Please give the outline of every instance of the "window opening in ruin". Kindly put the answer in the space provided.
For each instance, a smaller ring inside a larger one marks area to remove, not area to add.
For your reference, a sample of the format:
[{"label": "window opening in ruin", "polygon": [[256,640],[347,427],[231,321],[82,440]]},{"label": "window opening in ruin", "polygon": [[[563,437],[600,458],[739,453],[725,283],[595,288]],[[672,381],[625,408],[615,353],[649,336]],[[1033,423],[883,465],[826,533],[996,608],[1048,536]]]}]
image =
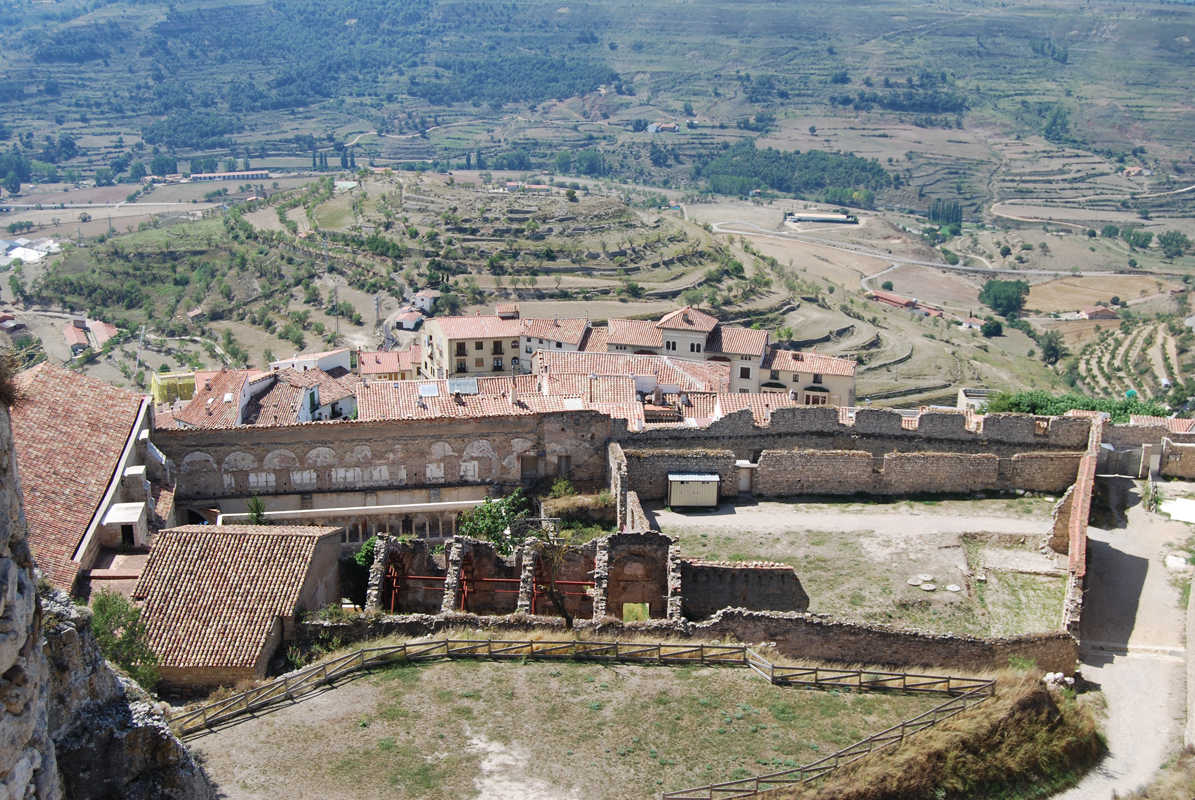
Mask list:
[{"label": "window opening in ruin", "polygon": [[650,618],[650,607],[648,603],[622,603],[622,618],[624,622],[629,622],[648,621]]},{"label": "window opening in ruin", "polygon": [[122,548],[127,550],[131,549],[135,546],[134,529],[132,525],[128,524],[123,524],[121,527],[121,542]]},{"label": "window opening in ruin", "polygon": [[557,477],[566,477],[569,475],[571,468],[571,456],[567,455],[562,455],[557,457],[556,470]]},{"label": "window opening in ruin", "polygon": [[538,477],[538,458],[535,454],[527,455],[520,455],[520,475],[522,479],[533,479]]}]

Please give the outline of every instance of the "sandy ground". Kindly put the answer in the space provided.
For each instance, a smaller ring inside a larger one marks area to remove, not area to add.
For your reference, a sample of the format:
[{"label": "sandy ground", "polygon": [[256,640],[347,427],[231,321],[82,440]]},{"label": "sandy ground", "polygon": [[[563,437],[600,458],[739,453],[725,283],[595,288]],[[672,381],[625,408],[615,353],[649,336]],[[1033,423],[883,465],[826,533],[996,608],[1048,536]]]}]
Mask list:
[{"label": "sandy ground", "polygon": [[1104,727],[1110,755],[1075,788],[1056,796],[1060,800],[1106,800],[1144,786],[1169,755],[1181,746],[1186,707],[1184,630],[1185,612],[1178,604],[1179,594],[1163,561],[1171,546],[1190,535],[1190,527],[1144,511],[1136,488],[1129,491],[1129,507],[1123,527],[1105,530],[1089,528],[1089,567],[1081,636],[1081,670],[1084,678],[1100,687],[1108,704]]}]

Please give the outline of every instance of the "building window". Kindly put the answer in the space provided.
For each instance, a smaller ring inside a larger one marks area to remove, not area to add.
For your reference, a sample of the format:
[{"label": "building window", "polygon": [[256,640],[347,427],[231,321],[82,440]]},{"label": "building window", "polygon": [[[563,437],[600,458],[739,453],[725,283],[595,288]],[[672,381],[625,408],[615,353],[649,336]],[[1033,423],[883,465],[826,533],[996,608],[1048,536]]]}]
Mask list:
[{"label": "building window", "polygon": [[560,342],[555,342],[555,348],[560,349],[562,348],[562,343]]},{"label": "building window", "polygon": [[466,355],[466,344],[463,342],[457,342],[456,345],[456,356],[462,356]]},{"label": "building window", "polygon": [[502,342],[496,341],[493,344],[493,355],[500,355],[504,354],[504,351]]},{"label": "building window", "polygon": [[779,380],[779,370],[770,370],[770,380]]},{"label": "building window", "polygon": [[474,344],[474,349],[478,351],[483,350],[484,346],[484,342],[480,341],[476,341]]},{"label": "building window", "polygon": [[751,379],[751,371],[750,367],[741,367],[739,374],[741,379]]},{"label": "building window", "polygon": [[701,353],[701,343],[691,342],[690,345],[690,353]]},{"label": "building window", "polygon": [[807,405],[820,406],[827,405],[829,397],[827,394],[821,393],[805,393],[804,403]]},{"label": "building window", "polygon": [[556,475],[559,477],[566,477],[569,475],[571,468],[571,456],[567,455],[561,455],[557,457],[556,466]]},{"label": "building window", "polygon": [[517,351],[519,347],[519,340],[512,340],[510,344],[512,351]]},{"label": "building window", "polygon": [[499,358],[495,358],[493,361],[493,371],[501,371],[503,368],[503,359]]},{"label": "building window", "polygon": [[665,342],[665,346],[666,350],[671,351],[676,351],[676,342],[670,340]]},{"label": "building window", "polygon": [[456,363],[456,372],[467,372],[467,362],[459,359]]},{"label": "building window", "polygon": [[753,357],[749,355],[740,355],[740,360],[745,361],[752,361]]},{"label": "building window", "polygon": [[814,373],[812,379],[812,383],[817,384],[823,384],[823,378],[822,374]]},{"label": "building window", "polygon": [[528,344],[525,349],[525,353],[529,355],[533,353],[532,345]]}]

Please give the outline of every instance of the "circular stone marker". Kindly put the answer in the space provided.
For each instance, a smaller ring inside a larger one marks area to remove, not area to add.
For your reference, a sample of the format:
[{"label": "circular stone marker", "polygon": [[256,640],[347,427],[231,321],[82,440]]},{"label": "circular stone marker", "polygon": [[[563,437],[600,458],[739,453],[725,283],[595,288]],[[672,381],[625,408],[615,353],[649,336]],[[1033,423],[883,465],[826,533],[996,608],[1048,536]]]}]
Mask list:
[{"label": "circular stone marker", "polygon": [[956,593],[962,590],[960,586],[956,584],[950,584],[945,587],[947,591]]},{"label": "circular stone marker", "polygon": [[932,582],[934,576],[927,574],[922,574],[917,577],[921,583],[925,583]]},{"label": "circular stone marker", "polygon": [[907,584],[911,586],[919,586],[923,581],[918,577],[912,577],[907,580]]},{"label": "circular stone marker", "polygon": [[935,591],[937,587],[932,583],[927,583],[920,584],[920,588],[925,591],[930,592]]}]

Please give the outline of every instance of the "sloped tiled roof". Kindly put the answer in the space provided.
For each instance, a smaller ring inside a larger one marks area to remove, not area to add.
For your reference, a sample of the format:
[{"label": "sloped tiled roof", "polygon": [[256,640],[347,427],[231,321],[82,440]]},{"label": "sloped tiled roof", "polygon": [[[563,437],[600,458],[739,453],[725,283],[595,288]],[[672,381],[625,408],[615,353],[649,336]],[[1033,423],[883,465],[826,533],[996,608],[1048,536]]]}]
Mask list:
[{"label": "sloped tiled roof", "polygon": [[540,351],[533,358],[533,371],[545,375],[579,374],[653,376],[659,383],[677,385],[681,391],[730,391],[730,368],[726,363],[687,360],[667,356],[618,353],[604,353]]},{"label": "sloped tiled roof", "polygon": [[261,378],[268,374],[258,370],[223,370],[218,372],[197,372],[195,376],[196,389],[192,399],[180,408],[173,411],[173,422],[184,427],[209,428],[231,427],[239,423],[239,397],[245,382]]},{"label": "sloped tiled roof", "polygon": [[650,348],[663,348],[663,333],[653,322],[642,320],[610,319],[608,323],[606,340],[608,344]]},{"label": "sloped tiled roof", "polygon": [[299,370],[285,369],[277,372],[276,376],[279,382],[284,382],[294,386],[305,388],[318,387],[318,401],[321,407],[353,395],[359,380],[356,375],[346,374],[340,377],[335,377],[320,369]]},{"label": "sloped tiled roof", "polygon": [[659,328],[709,333],[718,325],[718,319],[690,306],[684,306],[663,316],[656,324]]},{"label": "sloped tiled roof", "polygon": [[437,325],[448,339],[518,338],[521,334],[523,320],[517,318],[503,319],[495,315],[439,317],[429,320],[428,326]]},{"label": "sloped tiled roof", "polygon": [[415,369],[422,360],[422,349],[417,345],[413,345],[409,348],[404,350],[384,351],[362,351],[359,355],[358,365],[360,374],[364,376],[383,374],[398,373],[402,371]]},{"label": "sloped tiled roof", "polygon": [[337,534],[339,528],[234,525],[216,526],[192,525],[163,530],[157,534],[133,596],[143,601],[141,618],[147,627],[147,642],[164,668],[202,667],[251,668],[257,664],[277,617],[294,615],[320,537]]},{"label": "sloped tiled roof", "polygon": [[584,337],[588,323],[587,319],[579,318],[549,319],[531,318],[523,318],[522,336],[562,342],[568,344],[579,345]]},{"label": "sloped tiled roof", "polygon": [[302,386],[278,380],[264,392],[254,396],[246,403],[243,424],[263,426],[291,425],[300,423],[299,414],[307,390]]},{"label": "sloped tiled roof", "polygon": [[1138,426],[1159,426],[1167,428],[1170,433],[1190,433],[1195,426],[1195,419],[1184,419],[1132,414],[1130,418],[1130,424]]},{"label": "sloped tiled roof", "polygon": [[33,555],[52,585],[67,592],[73,585],[79,566],[71,559],[101,503],[135,423],[143,398],[133,393],[45,362],[16,376],[15,383],[22,399],[11,410],[15,449]]},{"label": "sloped tiled roof", "polygon": [[[547,398],[534,394],[515,396],[497,394],[453,395],[449,390],[447,380],[417,381],[416,380],[365,384],[358,391],[358,419],[362,421],[432,419],[468,419],[495,416],[520,416],[545,411],[561,411],[571,409],[566,398]],[[436,386],[436,396],[421,396],[419,386],[432,385]]]},{"label": "sloped tiled roof", "polygon": [[597,375],[574,373],[552,374],[544,376],[543,387],[543,394],[550,396],[578,397],[589,403],[628,403],[637,401],[634,379],[631,375]]},{"label": "sloped tiled roof", "polygon": [[763,356],[767,347],[769,336],[768,331],[736,326],[719,325],[710,335],[706,349],[710,352]]},{"label": "sloped tiled roof", "polygon": [[64,337],[68,345],[74,345],[89,346],[89,341],[85,331],[68,322],[63,329]]},{"label": "sloped tiled roof", "polygon": [[813,352],[803,352],[772,348],[764,359],[763,369],[842,376],[851,376],[855,374],[856,364],[854,360],[830,356]]},{"label": "sloped tiled roof", "polygon": [[769,425],[772,410],[797,406],[797,401],[793,400],[787,392],[773,392],[769,393],[721,393],[717,395],[717,418],[745,409],[751,409],[756,425]]},{"label": "sloped tiled roof", "polygon": [[608,329],[605,327],[589,327],[579,349],[588,352],[606,352],[608,344]]}]

